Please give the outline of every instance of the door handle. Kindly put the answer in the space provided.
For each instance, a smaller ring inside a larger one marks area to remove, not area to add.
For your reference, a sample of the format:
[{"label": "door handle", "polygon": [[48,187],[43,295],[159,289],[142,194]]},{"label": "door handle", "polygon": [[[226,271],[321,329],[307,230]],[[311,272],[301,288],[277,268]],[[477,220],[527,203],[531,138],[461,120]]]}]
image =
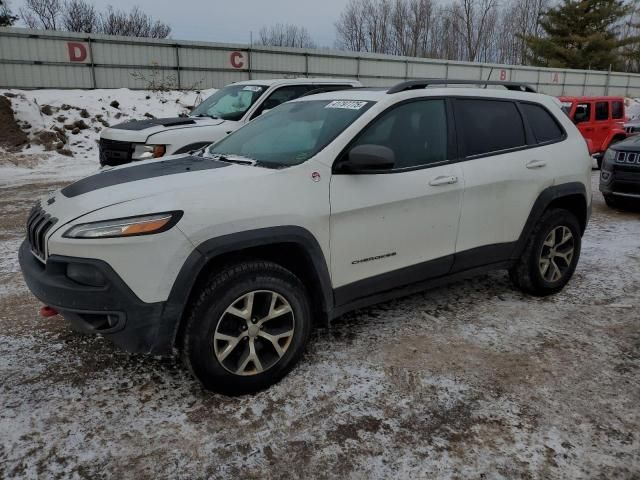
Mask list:
[{"label": "door handle", "polygon": [[585,131],[592,131],[595,129],[591,128],[585,128]]},{"label": "door handle", "polygon": [[434,186],[449,185],[454,184],[458,182],[458,177],[456,176],[438,176],[429,182],[429,185]]},{"label": "door handle", "polygon": [[534,169],[541,168],[545,166],[546,166],[546,162],[542,160],[531,160],[533,161],[529,161],[526,165],[526,168],[530,169]]}]

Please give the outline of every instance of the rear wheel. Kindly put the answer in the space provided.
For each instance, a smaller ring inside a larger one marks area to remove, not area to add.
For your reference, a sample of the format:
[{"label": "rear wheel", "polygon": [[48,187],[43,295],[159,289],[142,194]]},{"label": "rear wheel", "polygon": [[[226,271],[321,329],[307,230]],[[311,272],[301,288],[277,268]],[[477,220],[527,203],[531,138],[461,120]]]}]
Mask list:
[{"label": "rear wheel", "polygon": [[581,246],[581,230],[575,215],[565,209],[554,209],[545,213],[532,233],[520,258],[514,267],[510,271],[510,278],[514,284],[525,292],[538,296],[546,296],[560,291],[566,284],[574,273],[579,257]]},{"label": "rear wheel", "polygon": [[261,261],[249,261],[232,266],[213,276],[192,306],[187,322],[183,343],[183,359],[196,378],[209,390],[232,395],[252,393],[274,384],[290,371],[301,357],[309,337],[311,325],[309,301],[304,287],[298,278],[289,271],[274,263]]}]

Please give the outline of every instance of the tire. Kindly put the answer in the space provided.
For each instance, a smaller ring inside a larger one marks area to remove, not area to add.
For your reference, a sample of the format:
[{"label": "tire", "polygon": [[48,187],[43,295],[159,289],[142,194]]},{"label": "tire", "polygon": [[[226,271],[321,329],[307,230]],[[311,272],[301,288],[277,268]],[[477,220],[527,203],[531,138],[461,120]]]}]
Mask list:
[{"label": "tire", "polygon": [[[579,258],[581,246],[581,229],[575,215],[565,209],[553,209],[544,213],[528,239],[525,249],[517,262],[509,271],[510,278],[514,285],[527,293],[537,296],[547,296],[558,292],[565,286],[574,273]],[[570,246],[572,254],[568,254]],[[551,247],[552,240],[555,244]],[[552,231],[555,233],[552,239]]]},{"label": "tire", "polygon": [[311,310],[306,289],[299,279],[289,271],[274,263],[263,261],[246,261],[228,267],[212,276],[190,307],[182,343],[182,356],[185,364],[205,389],[229,395],[238,395],[252,393],[262,390],[276,383],[292,369],[302,356],[311,332]]},{"label": "tire", "polygon": [[619,199],[614,196],[615,195],[607,194],[603,194],[604,199],[607,206],[611,208],[620,208],[620,203]]}]

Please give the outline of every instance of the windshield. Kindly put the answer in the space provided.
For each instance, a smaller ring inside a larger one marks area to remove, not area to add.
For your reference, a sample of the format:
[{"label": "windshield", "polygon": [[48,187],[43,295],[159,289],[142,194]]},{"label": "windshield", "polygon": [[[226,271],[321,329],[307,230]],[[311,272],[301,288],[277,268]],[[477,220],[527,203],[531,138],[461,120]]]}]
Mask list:
[{"label": "windshield", "polygon": [[301,101],[285,103],[257,118],[209,148],[207,153],[214,155],[235,155],[254,160],[262,165],[275,167],[296,165],[302,163],[314,155],[327,145],[348,126],[373,105],[373,102],[344,100],[319,100],[317,101]]},{"label": "windshield", "polygon": [[230,85],[218,91],[206,99],[201,103],[192,111],[191,116],[206,116],[228,120],[238,121],[243,117],[246,112],[269,87],[261,85]]}]

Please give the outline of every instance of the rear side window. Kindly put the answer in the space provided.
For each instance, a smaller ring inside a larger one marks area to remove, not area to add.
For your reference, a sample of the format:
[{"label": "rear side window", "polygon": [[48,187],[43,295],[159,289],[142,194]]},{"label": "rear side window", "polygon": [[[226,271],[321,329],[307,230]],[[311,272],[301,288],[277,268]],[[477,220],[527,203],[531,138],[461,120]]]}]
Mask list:
[{"label": "rear side window", "polygon": [[609,116],[609,103],[607,102],[598,102],[596,103],[595,112],[595,120],[599,121],[602,120],[608,120]]},{"label": "rear side window", "polygon": [[554,118],[546,109],[539,105],[524,103],[520,105],[520,106],[535,136],[537,143],[542,143],[560,140],[563,136],[564,132],[563,131]]},{"label": "rear side window", "polygon": [[467,156],[485,154],[518,147],[526,145],[525,132],[521,116],[514,102],[505,101],[470,99],[455,99],[455,114],[456,122],[462,126]]},{"label": "rear side window", "polygon": [[620,101],[613,101],[612,104],[612,118],[615,119],[622,119],[624,115],[623,103]]}]

